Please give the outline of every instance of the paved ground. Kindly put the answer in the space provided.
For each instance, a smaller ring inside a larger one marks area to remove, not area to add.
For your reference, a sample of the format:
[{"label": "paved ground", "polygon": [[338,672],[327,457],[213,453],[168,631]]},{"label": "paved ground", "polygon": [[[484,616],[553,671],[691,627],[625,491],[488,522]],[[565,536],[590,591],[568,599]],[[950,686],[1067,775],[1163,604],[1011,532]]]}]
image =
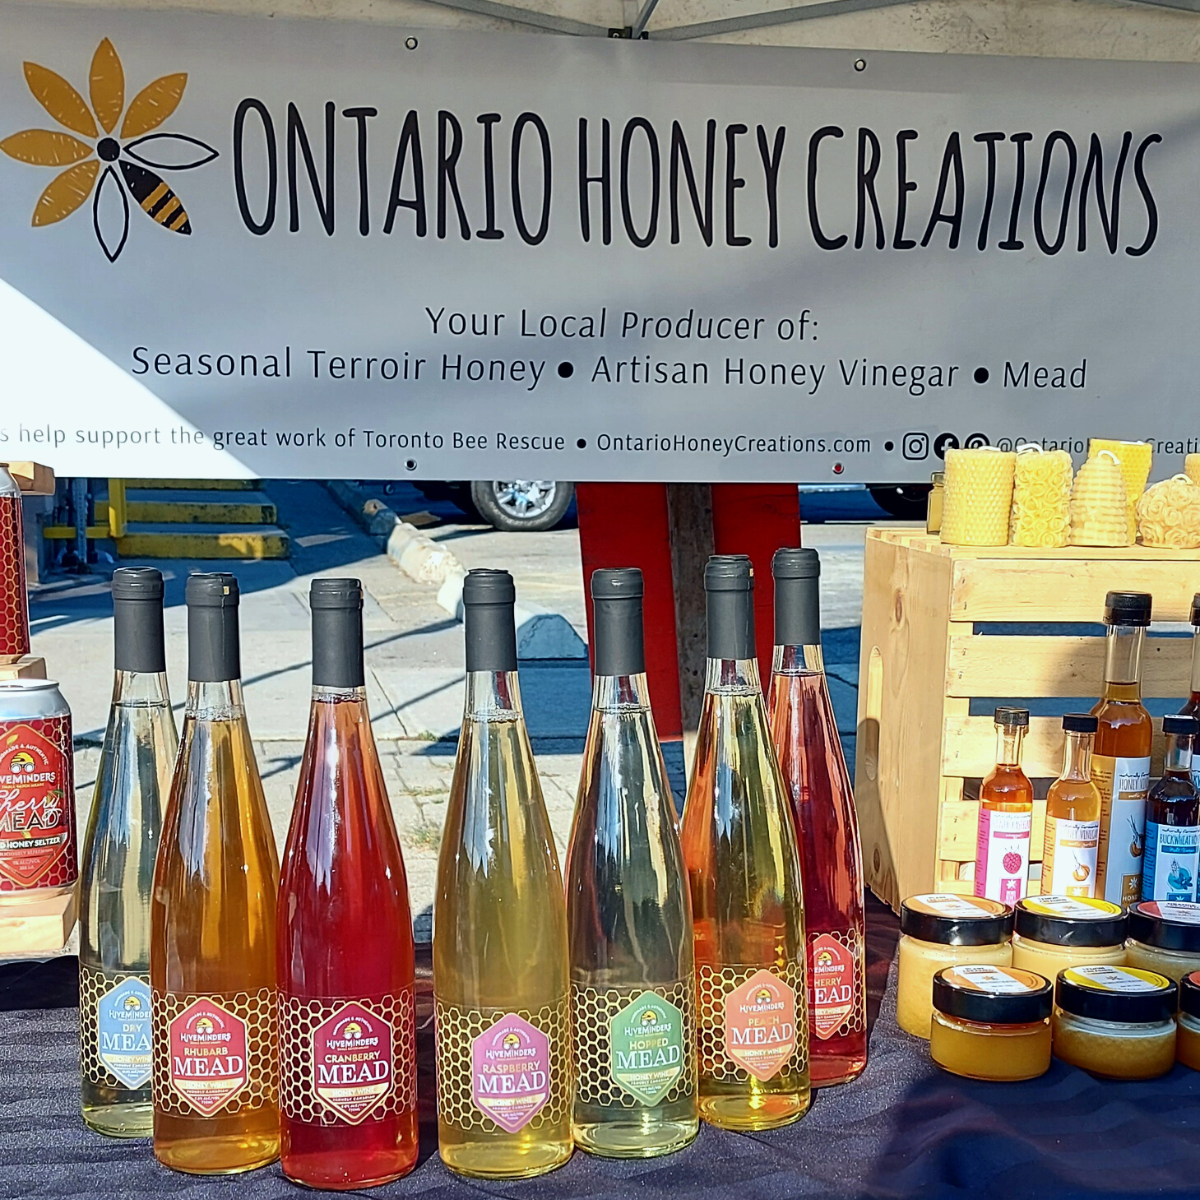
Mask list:
[{"label": "paved ground", "polygon": [[[375,731],[407,864],[418,934],[428,938],[435,869],[461,712],[463,671],[461,627],[435,605],[435,588],[410,581],[332,500],[320,483],[284,482],[266,486],[293,541],[291,561],[236,564],[242,591],[242,648],[247,710],[278,844],[286,835],[307,718],[310,656],[307,593],[313,575],[352,574],[362,579],[367,593],[365,616],[368,691]],[[77,743],[77,802],[81,831],[86,819],[109,700],[111,672],[111,602],[105,578],[92,577],[44,586],[31,599],[35,653],[43,655],[73,708]],[[428,509],[443,520],[426,532],[450,542],[466,566],[503,566],[514,573],[519,595],[563,616],[587,638],[577,529],[565,528],[541,534],[506,534],[467,524],[450,505],[431,505],[410,488],[387,498],[399,513]],[[587,661],[522,663],[522,690],[549,815],[561,852],[569,830],[590,696]],[[804,542],[822,550],[827,659],[839,726],[853,755],[864,526],[806,526]],[[184,580],[192,569],[228,569],[228,564],[175,561],[156,563],[167,577],[167,653],[177,711],[181,713],[186,666]],[[674,784],[682,792],[682,753],[678,745],[666,747]]]}]

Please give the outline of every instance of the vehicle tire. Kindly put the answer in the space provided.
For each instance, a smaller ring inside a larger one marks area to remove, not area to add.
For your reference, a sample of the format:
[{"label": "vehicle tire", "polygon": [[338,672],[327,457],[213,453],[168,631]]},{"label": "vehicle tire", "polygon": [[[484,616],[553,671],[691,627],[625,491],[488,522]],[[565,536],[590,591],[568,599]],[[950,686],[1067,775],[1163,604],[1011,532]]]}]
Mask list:
[{"label": "vehicle tire", "polygon": [[548,530],[558,524],[566,513],[573,497],[573,483],[560,481],[473,481],[470,486],[470,499],[482,518],[498,530],[515,532]]},{"label": "vehicle tire", "polygon": [[922,520],[926,518],[931,485],[918,484],[914,485],[868,485],[868,489],[874,501],[887,513],[894,518],[908,520]]}]

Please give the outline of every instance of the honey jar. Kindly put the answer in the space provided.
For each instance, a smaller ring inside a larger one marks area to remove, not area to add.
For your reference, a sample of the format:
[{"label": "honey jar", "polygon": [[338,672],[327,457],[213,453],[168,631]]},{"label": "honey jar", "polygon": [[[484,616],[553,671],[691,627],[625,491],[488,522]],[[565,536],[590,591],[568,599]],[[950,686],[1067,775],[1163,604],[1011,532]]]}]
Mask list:
[{"label": "honey jar", "polygon": [[993,1081],[1016,1081],[1035,1078],[1045,1073],[1051,1061],[1051,1036],[1052,984],[1037,973],[1012,968],[967,964],[941,970],[934,975],[932,995],[933,1013],[930,1044],[931,1058],[944,1070],[970,1078]]},{"label": "honey jar", "polygon": [[1184,976],[1180,982],[1177,1039],[1176,1047],[1178,1061],[1194,1070],[1200,1071],[1200,970]]},{"label": "honey jar", "polygon": [[1053,1049],[1056,1057],[1102,1078],[1129,1080],[1151,1079],[1169,1072],[1176,1059],[1176,983],[1162,974],[1124,966],[1093,965],[1068,968],[1057,977],[1053,1021]]},{"label": "honey jar", "polygon": [[962,964],[1010,966],[1013,911],[1010,905],[984,898],[935,893],[912,896],[901,904],[898,958],[897,1019],[900,1027],[910,1034],[929,1039],[933,1016],[932,993],[934,976],[939,970]]},{"label": "honey jar", "polygon": [[1126,943],[1126,965],[1163,974],[1177,982],[1186,974],[1200,969],[1200,904],[1178,901],[1143,901],[1131,905],[1128,914],[1128,939]]},{"label": "honey jar", "polygon": [[1119,905],[1099,899],[1054,895],[1026,897],[1017,903],[1014,916],[1013,966],[1038,973],[1050,980],[1056,980],[1060,971],[1075,965],[1098,964],[1121,965],[1125,960],[1126,915]]}]

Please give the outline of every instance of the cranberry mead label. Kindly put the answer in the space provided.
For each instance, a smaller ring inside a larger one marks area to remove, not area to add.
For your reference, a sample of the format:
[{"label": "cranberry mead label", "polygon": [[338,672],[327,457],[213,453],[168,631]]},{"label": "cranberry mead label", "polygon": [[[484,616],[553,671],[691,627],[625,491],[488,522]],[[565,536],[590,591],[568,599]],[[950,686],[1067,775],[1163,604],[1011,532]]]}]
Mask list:
[{"label": "cranberry mead label", "polygon": [[149,985],[139,977],[127,977],[101,996],[97,1003],[97,1056],[105,1068],[128,1089],[135,1090],[148,1085],[151,1077],[151,995]]},{"label": "cranberry mead label", "polygon": [[478,1108],[509,1133],[517,1133],[545,1106],[549,1098],[550,1047],[548,1037],[521,1017],[509,1013],[472,1041],[473,1099]]},{"label": "cranberry mead label", "polygon": [[725,1054],[756,1078],[764,1082],[776,1075],[796,1049],[796,1005],[794,992],[790,986],[767,970],[760,970],[739,987],[728,994],[725,1000]]},{"label": "cranberry mead label", "polygon": [[[52,738],[61,734],[60,725],[70,718],[54,717],[37,721],[51,736],[27,723],[0,729],[0,881],[7,883],[6,891],[71,883],[77,876],[73,804],[69,803],[70,765],[62,748]],[[69,731],[65,744],[70,746]]]},{"label": "cranberry mead label", "polygon": [[828,934],[821,934],[810,945],[810,964],[812,997],[811,1030],[819,1038],[826,1040],[835,1034],[855,1009],[856,961],[850,950]]},{"label": "cranberry mead label", "polygon": [[171,1088],[189,1105],[203,1116],[211,1116],[227,1104],[247,1085],[247,1030],[244,1021],[210,998],[197,999],[168,1025]]},{"label": "cranberry mead label", "polygon": [[328,1109],[351,1124],[357,1124],[365,1120],[390,1092],[393,1085],[393,1029],[390,1023],[369,1011],[356,1001],[347,1004],[313,1031],[311,1040],[312,1074],[316,1095]]},{"label": "cranberry mead label", "polygon": [[613,1079],[626,1091],[647,1105],[656,1105],[674,1085],[683,1073],[683,1016],[678,1008],[655,993],[647,991],[610,1019],[611,1070]]}]

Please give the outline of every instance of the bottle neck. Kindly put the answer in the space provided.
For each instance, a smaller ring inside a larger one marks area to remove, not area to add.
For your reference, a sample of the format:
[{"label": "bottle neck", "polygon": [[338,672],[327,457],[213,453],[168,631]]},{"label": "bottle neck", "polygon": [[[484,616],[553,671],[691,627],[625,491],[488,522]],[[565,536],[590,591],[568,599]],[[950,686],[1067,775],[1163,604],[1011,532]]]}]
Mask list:
[{"label": "bottle neck", "polygon": [[597,712],[649,711],[650,707],[648,685],[645,673],[623,675],[596,675],[593,682],[592,709]]},{"label": "bottle neck", "polygon": [[824,669],[822,648],[820,644],[810,645],[775,645],[773,655],[772,674],[783,675],[824,674]]},{"label": "bottle neck", "polygon": [[1193,754],[1193,736],[1189,734],[1167,734],[1166,741],[1164,767],[1164,773],[1181,774],[1190,774]]},{"label": "bottle neck", "polygon": [[706,663],[705,693],[732,695],[761,694],[757,660],[753,658],[739,659],[727,659],[709,658]]},{"label": "bottle neck", "polygon": [[1109,626],[1106,635],[1105,683],[1140,685],[1141,663],[1146,628],[1138,626]]},{"label": "bottle neck", "polygon": [[1190,689],[1193,695],[1200,694],[1200,626],[1197,626],[1193,636],[1191,675]]},{"label": "bottle neck", "polygon": [[214,682],[189,680],[185,708],[185,717],[206,721],[237,721],[245,718],[241,679]]},{"label": "bottle neck", "polygon": [[513,720],[522,716],[522,711],[517,670],[507,671],[467,671],[466,682],[464,716],[466,720],[481,721]]},{"label": "bottle neck", "polygon": [[998,766],[1007,766],[1019,768],[1023,741],[1026,730],[1025,726],[1003,726],[997,725],[997,750],[996,761]]},{"label": "bottle neck", "polygon": [[112,702],[114,706],[133,707],[170,706],[167,677],[165,673],[153,673],[117,670],[114,677],[114,686]]},{"label": "bottle neck", "polygon": [[1068,731],[1065,736],[1063,779],[1086,781],[1090,779],[1091,763],[1094,741],[1094,734]]},{"label": "bottle neck", "polygon": [[314,685],[311,691],[311,699],[313,703],[366,703],[366,691],[365,686],[349,687],[336,687],[325,685]]}]

